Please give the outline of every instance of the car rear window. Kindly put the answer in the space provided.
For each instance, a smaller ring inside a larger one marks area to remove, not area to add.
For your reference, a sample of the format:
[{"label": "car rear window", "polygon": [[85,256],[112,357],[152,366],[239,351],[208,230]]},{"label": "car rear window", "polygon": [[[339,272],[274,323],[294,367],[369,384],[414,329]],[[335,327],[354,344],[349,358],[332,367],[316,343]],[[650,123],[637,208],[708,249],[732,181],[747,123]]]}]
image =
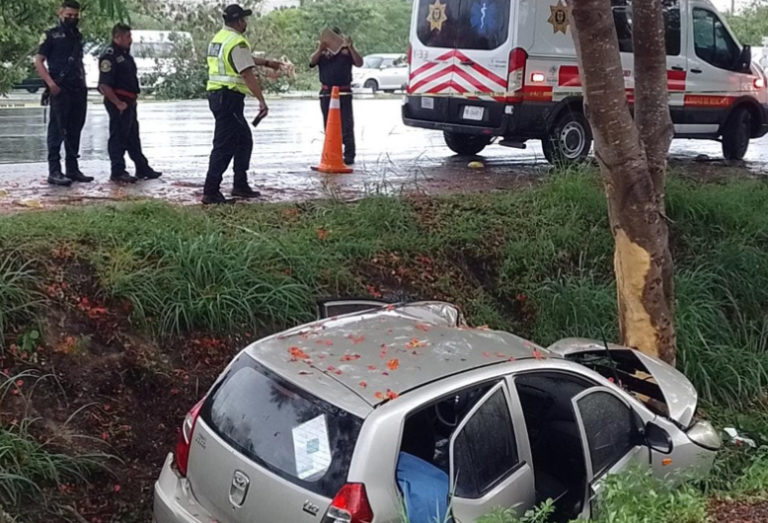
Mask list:
[{"label": "car rear window", "polygon": [[494,49],[506,42],[509,30],[510,0],[418,0],[417,35],[422,44],[430,47],[487,50]]},{"label": "car rear window", "polygon": [[279,377],[246,355],[242,355],[234,364],[208,397],[201,412],[202,419],[231,446],[260,465],[297,485],[327,497],[333,497],[345,483],[352,454],[362,423],[361,419],[314,396]]}]

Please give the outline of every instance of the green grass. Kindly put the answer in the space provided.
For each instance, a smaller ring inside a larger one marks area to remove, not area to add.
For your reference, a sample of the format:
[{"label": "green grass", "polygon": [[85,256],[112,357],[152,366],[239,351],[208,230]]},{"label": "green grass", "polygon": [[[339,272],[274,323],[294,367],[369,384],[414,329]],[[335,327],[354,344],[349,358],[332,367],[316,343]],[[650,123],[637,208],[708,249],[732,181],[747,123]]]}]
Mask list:
[{"label": "green grass", "polygon": [[[53,246],[67,244],[93,271],[105,297],[132,303],[134,321],[160,338],[196,331],[266,333],[311,319],[314,299],[328,296],[368,294],[369,283],[382,284],[392,296],[451,299],[463,307],[471,322],[512,330],[546,345],[564,336],[617,337],[611,239],[601,184],[592,169],[560,172],[538,188],[523,192],[408,199],[373,197],[349,204],[333,201],[286,205],[235,206],[227,209],[180,208],[156,202],[116,205],[0,218],[0,245],[22,245],[25,259],[43,259]],[[697,184],[672,177],[667,188],[673,252],[676,263],[680,366],[693,381],[706,401],[742,406],[761,398],[768,385],[768,325],[765,312],[768,288],[768,184],[758,180],[735,180],[727,185]],[[32,300],[31,273],[14,255],[0,274],[0,299],[16,304],[0,315],[5,329],[22,322]],[[421,260],[432,259],[432,274]]]},{"label": "green grass", "polygon": [[[73,441],[67,441],[62,437],[57,436],[41,441],[35,430],[35,425],[41,421],[28,415],[18,420],[8,420],[0,426],[0,509],[7,510],[12,513],[25,503],[34,502],[39,508],[49,503],[43,489],[72,482],[86,482],[88,477],[96,470],[106,471],[105,464],[112,457],[103,453],[90,453],[73,450]],[[39,377],[33,372],[27,371],[11,377],[0,374],[0,401],[12,394],[23,396],[16,384],[19,380],[26,384],[25,389],[34,390],[40,380],[50,378],[50,376]],[[74,436],[76,440],[94,440],[90,438]],[[66,428],[72,418],[61,427]],[[30,397],[26,395],[25,400],[29,401]]]},{"label": "green grass", "polygon": [[30,319],[41,301],[41,296],[37,291],[38,281],[29,261],[23,261],[22,256],[17,253],[4,253],[0,252],[0,349],[4,349],[6,335],[16,326],[21,324]]}]

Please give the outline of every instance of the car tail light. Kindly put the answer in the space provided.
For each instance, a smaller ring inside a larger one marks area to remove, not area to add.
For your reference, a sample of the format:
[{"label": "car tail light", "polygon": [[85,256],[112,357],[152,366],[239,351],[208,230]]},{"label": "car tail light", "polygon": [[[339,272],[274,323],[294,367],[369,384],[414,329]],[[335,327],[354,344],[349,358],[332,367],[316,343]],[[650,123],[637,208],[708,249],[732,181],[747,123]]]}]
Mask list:
[{"label": "car tail light", "polygon": [[510,52],[509,59],[508,90],[511,93],[521,90],[524,86],[526,61],[528,56],[525,50],[521,48],[515,48]]},{"label": "car tail light", "polygon": [[370,523],[373,519],[373,513],[367,497],[365,486],[360,483],[349,483],[342,487],[333,500],[324,517],[321,523]]},{"label": "car tail light", "polygon": [[197,419],[204,401],[204,397],[196,404],[192,408],[186,415],[178,436],[175,455],[177,467],[183,476],[187,475],[190,446]]}]

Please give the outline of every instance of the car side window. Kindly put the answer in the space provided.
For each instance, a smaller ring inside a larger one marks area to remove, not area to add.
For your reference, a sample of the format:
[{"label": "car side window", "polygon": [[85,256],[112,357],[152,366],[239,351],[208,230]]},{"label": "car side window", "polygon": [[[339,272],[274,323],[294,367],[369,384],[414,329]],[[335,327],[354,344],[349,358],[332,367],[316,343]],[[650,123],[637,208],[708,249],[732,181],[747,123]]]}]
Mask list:
[{"label": "car side window", "polygon": [[383,60],[380,66],[382,68],[391,68],[393,65],[393,60],[391,59],[387,59]]},{"label": "car side window", "polygon": [[711,11],[700,8],[694,8],[693,13],[694,46],[696,55],[707,63],[719,68],[729,70],[735,70],[740,54],[739,48],[728,32],[723,23],[716,14]]},{"label": "car side window", "polygon": [[[632,0],[612,0],[612,6],[614,21],[619,42],[620,52],[629,53],[633,52],[632,30],[633,26],[632,11]],[[667,56],[678,56],[681,51],[681,42],[680,9],[677,0],[663,0],[663,6],[664,22],[665,30],[666,52]]]},{"label": "car side window", "polygon": [[510,411],[504,388],[500,385],[492,390],[455,436],[452,449],[452,480],[455,484],[455,495],[460,498],[475,499],[481,497],[512,472],[519,465],[519,460]]},{"label": "car side window", "polygon": [[597,477],[607,470],[623,457],[634,447],[639,444],[639,435],[635,414],[625,403],[609,392],[600,389],[587,391],[574,399],[586,437],[592,468],[593,478]]}]

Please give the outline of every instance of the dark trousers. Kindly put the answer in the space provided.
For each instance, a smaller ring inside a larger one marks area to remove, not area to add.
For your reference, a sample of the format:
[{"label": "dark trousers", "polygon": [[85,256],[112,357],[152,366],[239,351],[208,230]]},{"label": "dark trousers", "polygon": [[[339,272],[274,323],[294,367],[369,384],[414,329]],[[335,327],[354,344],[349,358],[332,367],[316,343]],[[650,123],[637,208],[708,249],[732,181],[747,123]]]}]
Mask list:
[{"label": "dark trousers", "polygon": [[[352,100],[352,94],[343,91],[340,97],[340,102],[342,126],[342,139],[344,147],[344,160],[354,160],[356,153],[356,149],[354,131],[354,122]],[[327,128],[327,120],[330,102],[330,90],[323,89],[320,93],[320,103],[323,116],[323,121],[324,129]]]},{"label": "dark trousers", "polygon": [[50,118],[47,137],[49,172],[61,173],[61,146],[64,142],[66,157],[66,163],[67,171],[77,170],[81,133],[86,119],[87,103],[87,92],[86,88],[78,89],[69,89],[63,88],[59,94],[50,98]]},{"label": "dark trousers", "polygon": [[209,93],[209,107],[215,119],[215,127],[212,150],[204,190],[204,195],[216,195],[220,190],[223,175],[234,158],[234,187],[247,185],[247,173],[253,147],[253,140],[251,130],[244,116],[244,107],[245,95],[225,88]]},{"label": "dark trousers", "polygon": [[137,115],[137,105],[135,101],[124,100],[128,106],[122,113],[109,100],[105,100],[105,106],[109,115],[110,123],[110,134],[108,144],[108,151],[111,163],[111,175],[118,175],[126,171],[126,165],[124,157],[126,151],[136,167],[136,174],[141,173],[149,168],[147,157],[143,156],[139,133],[139,125]]}]

